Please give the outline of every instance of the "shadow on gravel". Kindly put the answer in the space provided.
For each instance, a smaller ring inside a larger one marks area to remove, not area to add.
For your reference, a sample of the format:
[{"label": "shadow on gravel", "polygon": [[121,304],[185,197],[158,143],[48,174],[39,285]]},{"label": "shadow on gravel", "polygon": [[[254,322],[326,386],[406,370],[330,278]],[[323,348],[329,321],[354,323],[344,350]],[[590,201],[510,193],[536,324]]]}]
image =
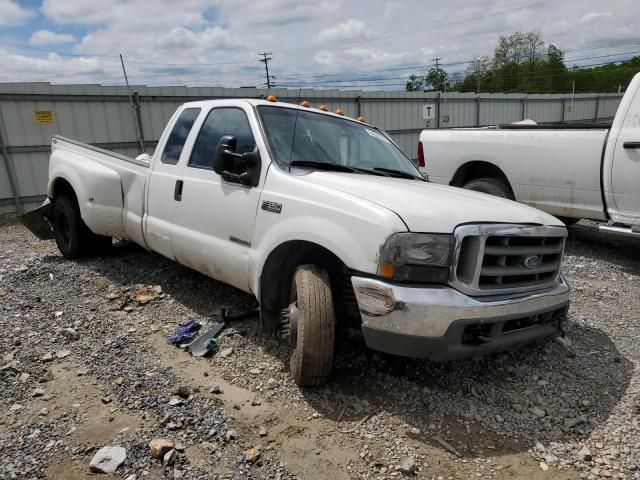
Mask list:
[{"label": "shadow on gravel", "polygon": [[569,237],[567,245],[567,253],[591,258],[595,260],[602,260],[611,262],[622,267],[625,272],[633,274],[640,274],[640,239],[625,237],[614,236],[600,233],[595,226],[581,223],[574,226],[569,229]]},{"label": "shadow on gravel", "polygon": [[[633,371],[633,364],[620,356],[610,338],[601,331],[570,323],[568,335],[573,341],[569,348],[551,339],[516,351],[473,360],[439,363],[380,354],[369,350],[361,343],[356,350],[352,345],[342,345],[338,351],[332,384],[323,389],[302,391],[306,400],[328,418],[336,420],[346,405],[342,420],[349,422],[366,421],[367,414],[383,411],[399,418],[406,424],[405,432],[415,440],[443,448],[434,438],[439,436],[465,456],[482,452],[486,455],[501,455],[527,450],[537,439],[544,443],[586,436],[599,424],[605,421],[626,391]],[[325,400],[328,395],[335,399],[333,406]]]},{"label": "shadow on gravel", "polygon": [[[444,448],[433,439],[438,436],[464,455],[500,455],[527,450],[537,439],[545,443],[587,435],[608,417],[628,387],[633,369],[632,363],[620,355],[611,339],[600,330],[586,327],[570,322],[567,331],[573,345],[567,347],[551,339],[518,351],[467,361],[437,363],[382,354],[367,349],[360,337],[348,340],[343,335],[337,346],[334,375],[326,387],[301,390],[302,395],[312,407],[329,419],[342,421],[347,429],[362,421],[365,432],[371,414],[385,412],[399,418],[406,426],[398,427],[413,440]],[[131,285],[138,283],[158,285],[176,301],[203,317],[217,316],[222,307],[241,311],[252,307],[254,297],[130,244],[115,245],[111,255],[81,263],[115,284]],[[259,336],[256,319],[234,323],[247,340],[261,345],[287,369],[283,345]],[[628,258],[627,253],[618,253],[615,247],[601,246],[594,247],[578,237],[570,248],[571,253],[610,260]],[[187,318],[174,318],[176,323]],[[50,257],[49,261],[58,261],[57,257]]]}]

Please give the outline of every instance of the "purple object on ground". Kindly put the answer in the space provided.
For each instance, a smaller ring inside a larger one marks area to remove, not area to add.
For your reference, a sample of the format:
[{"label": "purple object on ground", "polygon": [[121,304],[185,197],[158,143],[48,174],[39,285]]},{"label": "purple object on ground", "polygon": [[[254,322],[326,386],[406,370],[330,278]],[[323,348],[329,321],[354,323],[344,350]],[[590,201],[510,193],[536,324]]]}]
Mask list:
[{"label": "purple object on ground", "polygon": [[169,339],[169,342],[174,345],[179,345],[192,342],[195,338],[201,326],[199,322],[194,319],[192,319],[185,323],[179,324],[178,329]]}]

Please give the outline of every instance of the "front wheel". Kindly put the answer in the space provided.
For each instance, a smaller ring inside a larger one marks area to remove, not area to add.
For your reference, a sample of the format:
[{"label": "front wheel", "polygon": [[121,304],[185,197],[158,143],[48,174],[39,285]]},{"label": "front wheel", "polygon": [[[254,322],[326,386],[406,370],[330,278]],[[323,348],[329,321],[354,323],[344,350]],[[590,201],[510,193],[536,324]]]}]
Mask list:
[{"label": "front wheel", "polygon": [[509,186],[501,179],[486,177],[472,180],[465,184],[463,188],[488,194],[512,200],[514,200],[514,196]]},{"label": "front wheel", "polygon": [[333,359],[335,328],[335,320],[332,295],[328,271],[316,265],[302,265],[296,269],[291,287],[291,305],[284,311],[285,327],[285,332],[291,343],[290,370],[296,384],[303,386],[316,386],[326,383],[331,371]]}]

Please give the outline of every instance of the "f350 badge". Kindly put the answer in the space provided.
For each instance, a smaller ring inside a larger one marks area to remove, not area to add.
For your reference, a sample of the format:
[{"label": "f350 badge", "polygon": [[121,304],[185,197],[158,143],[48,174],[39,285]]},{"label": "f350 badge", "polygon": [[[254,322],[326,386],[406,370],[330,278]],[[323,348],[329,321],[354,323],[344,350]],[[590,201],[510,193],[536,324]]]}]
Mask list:
[{"label": "f350 badge", "polygon": [[266,211],[269,211],[275,213],[280,214],[282,210],[282,204],[280,203],[269,201],[263,201],[262,204],[261,208]]}]

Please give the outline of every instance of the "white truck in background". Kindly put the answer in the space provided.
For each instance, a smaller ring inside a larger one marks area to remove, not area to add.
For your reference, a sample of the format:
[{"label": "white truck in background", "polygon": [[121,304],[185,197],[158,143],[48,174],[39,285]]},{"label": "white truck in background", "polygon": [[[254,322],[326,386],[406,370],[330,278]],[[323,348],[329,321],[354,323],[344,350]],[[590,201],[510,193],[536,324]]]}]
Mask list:
[{"label": "white truck in background", "polygon": [[312,108],[271,101],[235,99],[193,102],[181,106],[170,120],[152,157],[131,158],[58,136],[52,139],[47,203],[22,217],[23,222],[41,239],[54,238],[63,256],[72,259],[111,247],[111,238],[130,239],[145,248],[255,296],[259,303],[261,327],[268,332],[280,331],[291,344],[290,370],[297,384],[310,386],[325,383],[331,370],[336,325],[361,327],[368,347],[391,353],[442,360],[475,356],[518,347],[560,331],[569,305],[569,288],[560,271],[567,229],[557,219],[541,211],[503,199],[426,182],[415,166],[383,132],[362,122]]},{"label": "white truck in background", "polygon": [[601,124],[572,123],[559,125],[525,122],[486,128],[428,129],[421,132],[417,158],[425,166],[421,169],[432,182],[461,187],[507,198],[538,208],[561,218],[568,224],[583,218],[610,222],[600,226],[602,232],[640,235],[640,74],[636,74],[624,95],[611,125]]}]

